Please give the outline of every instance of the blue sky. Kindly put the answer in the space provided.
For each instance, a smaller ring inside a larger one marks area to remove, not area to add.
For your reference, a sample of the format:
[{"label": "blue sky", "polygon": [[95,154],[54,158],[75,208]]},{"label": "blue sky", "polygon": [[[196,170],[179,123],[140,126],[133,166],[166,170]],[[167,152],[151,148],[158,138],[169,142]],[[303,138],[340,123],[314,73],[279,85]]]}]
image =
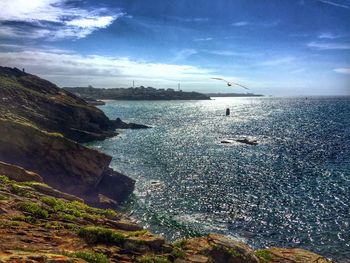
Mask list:
[{"label": "blue sky", "polygon": [[176,88],[179,82],[183,90],[193,90],[205,92],[246,92],[239,87],[229,88],[222,82],[210,79],[212,77],[220,77],[246,85],[254,92],[269,95],[350,95],[350,0],[154,0],[105,0],[101,1],[79,0],[0,0],[0,65],[24,68],[29,72],[51,80],[60,86],[85,86],[90,85],[107,88],[131,86],[134,79],[137,85],[151,86],[159,88]]}]

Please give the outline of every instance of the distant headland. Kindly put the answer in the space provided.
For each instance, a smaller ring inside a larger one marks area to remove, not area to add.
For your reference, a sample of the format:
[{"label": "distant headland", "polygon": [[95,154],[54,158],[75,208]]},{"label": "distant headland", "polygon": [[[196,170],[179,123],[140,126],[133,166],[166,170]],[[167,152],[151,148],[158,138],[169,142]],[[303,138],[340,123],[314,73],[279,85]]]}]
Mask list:
[{"label": "distant headland", "polygon": [[64,89],[75,94],[80,97],[88,101],[93,102],[97,100],[158,100],[210,100],[209,96],[201,93],[195,92],[185,92],[181,90],[177,91],[173,89],[156,89],[152,87],[146,87],[142,86],[138,87],[122,88],[113,88],[109,89],[103,88],[95,88],[91,86],[86,87],[64,87]]}]

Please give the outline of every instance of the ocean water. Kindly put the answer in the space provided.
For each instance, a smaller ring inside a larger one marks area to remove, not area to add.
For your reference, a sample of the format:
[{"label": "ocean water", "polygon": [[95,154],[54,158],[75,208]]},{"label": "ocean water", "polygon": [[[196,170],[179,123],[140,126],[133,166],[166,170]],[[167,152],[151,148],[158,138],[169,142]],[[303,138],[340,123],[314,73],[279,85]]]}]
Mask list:
[{"label": "ocean water", "polygon": [[[224,234],[243,241],[255,248],[275,246],[305,248],[342,262],[350,262],[350,97],[312,97],[307,98],[216,98],[210,101],[108,101],[106,105],[99,107],[111,118],[120,117],[126,121],[151,125],[153,129],[137,130],[124,130],[116,137],[89,145],[113,156],[111,167],[137,180],[135,194],[124,206],[124,210],[144,225],[172,240],[183,237],[213,232]],[[234,139],[244,137],[257,139],[259,144],[254,146],[237,143],[229,144],[219,143],[225,139]],[[231,117],[224,116],[226,106],[231,107]]]}]

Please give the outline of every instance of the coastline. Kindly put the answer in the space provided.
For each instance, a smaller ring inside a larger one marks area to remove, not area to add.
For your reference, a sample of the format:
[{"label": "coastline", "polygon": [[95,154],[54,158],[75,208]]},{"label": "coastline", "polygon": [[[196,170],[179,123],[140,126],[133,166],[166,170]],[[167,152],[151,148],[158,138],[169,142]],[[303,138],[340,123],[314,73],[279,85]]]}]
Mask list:
[{"label": "coastline", "polygon": [[[103,153],[88,148],[79,143],[105,139],[117,135],[115,128],[149,128],[142,125],[125,123],[118,119],[113,121],[108,119],[103,112],[88,104],[83,100],[47,81],[15,69],[0,67],[1,78],[0,91],[5,103],[1,104],[0,136],[0,161],[3,161],[1,173],[1,199],[0,203],[1,231],[0,259],[5,262],[28,259],[38,262],[48,259],[62,258],[61,262],[78,261],[80,251],[86,251],[94,255],[103,254],[103,258],[113,262],[291,262],[314,262],[330,262],[322,256],[300,249],[291,249],[273,248],[255,251],[244,244],[216,234],[184,240],[171,244],[136,225],[122,215],[110,210],[97,209],[84,204],[83,201],[95,207],[114,208],[129,196],[133,189],[135,181],[109,168],[111,157]],[[21,107],[25,98],[27,102]]]}]

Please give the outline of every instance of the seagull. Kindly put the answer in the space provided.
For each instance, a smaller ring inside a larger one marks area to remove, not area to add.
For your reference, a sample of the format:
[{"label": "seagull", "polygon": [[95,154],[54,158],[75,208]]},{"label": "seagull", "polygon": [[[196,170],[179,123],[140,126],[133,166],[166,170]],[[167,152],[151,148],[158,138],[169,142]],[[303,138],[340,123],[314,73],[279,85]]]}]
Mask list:
[{"label": "seagull", "polygon": [[210,78],[212,79],[225,81],[227,85],[227,86],[231,86],[236,85],[244,88],[245,89],[249,90],[250,89],[240,84],[232,82],[230,82],[226,80],[221,78],[216,78],[216,77],[214,78]]}]

